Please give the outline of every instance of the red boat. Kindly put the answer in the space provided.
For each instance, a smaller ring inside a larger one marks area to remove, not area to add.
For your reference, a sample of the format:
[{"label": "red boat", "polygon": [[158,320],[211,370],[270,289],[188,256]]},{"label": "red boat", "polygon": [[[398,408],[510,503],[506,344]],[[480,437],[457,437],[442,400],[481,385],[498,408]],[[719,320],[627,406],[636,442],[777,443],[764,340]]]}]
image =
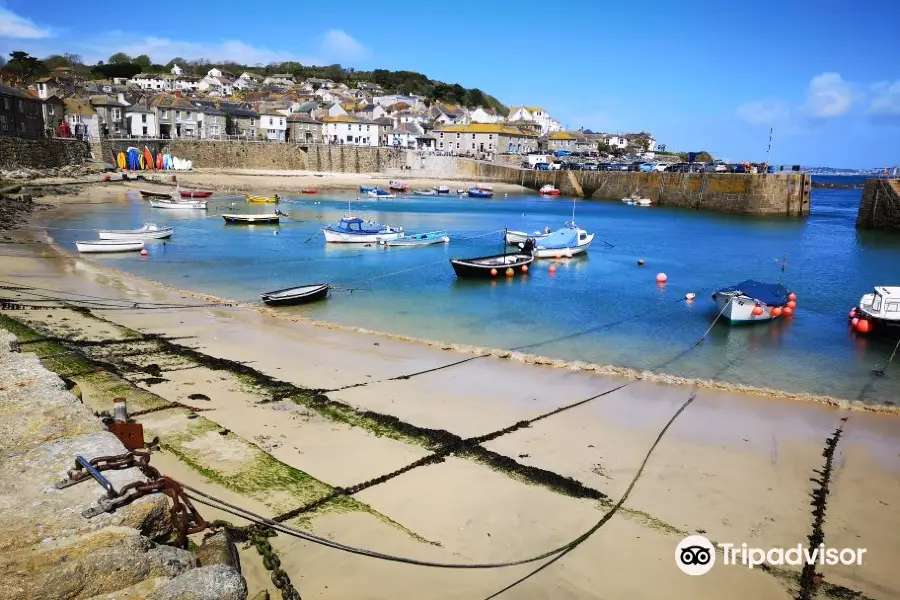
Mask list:
[{"label": "red boat", "polygon": [[181,198],[207,198],[211,196],[213,192],[211,191],[188,190],[184,191],[180,191]]},{"label": "red boat", "polygon": [[408,184],[397,181],[390,181],[389,186],[390,191],[406,192],[408,189]]},{"label": "red boat", "polygon": [[319,190],[315,189],[302,189],[301,192],[303,194],[317,194]]},{"label": "red boat", "polygon": [[539,193],[546,196],[558,196],[561,194],[560,190],[556,188],[550,184],[547,184],[540,189]]}]

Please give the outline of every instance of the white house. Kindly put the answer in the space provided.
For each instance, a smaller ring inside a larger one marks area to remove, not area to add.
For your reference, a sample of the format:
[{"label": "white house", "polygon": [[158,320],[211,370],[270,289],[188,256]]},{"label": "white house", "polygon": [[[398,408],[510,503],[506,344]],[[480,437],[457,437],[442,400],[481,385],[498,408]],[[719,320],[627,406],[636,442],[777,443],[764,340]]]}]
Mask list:
[{"label": "white house", "polygon": [[624,149],[628,146],[628,141],[625,136],[615,135],[610,135],[603,139],[610,148],[615,148]]},{"label": "white house", "polygon": [[206,75],[198,84],[197,89],[201,91],[216,92],[223,96],[231,96],[234,92],[234,83],[233,81],[222,76],[214,76]]},{"label": "white house", "polygon": [[373,122],[345,115],[323,118],[323,141],[327,144],[332,144],[377,147],[379,143],[379,125]]},{"label": "white house", "polygon": [[136,137],[158,137],[158,130],[155,112],[150,109],[145,102],[139,102],[130,106],[125,109],[126,124],[126,132],[130,135]]},{"label": "white house", "polygon": [[378,96],[373,97],[373,103],[386,107],[402,102],[407,104],[412,107],[418,105],[418,99],[414,97],[398,94],[390,94],[392,95]]},{"label": "white house", "polygon": [[334,102],[340,99],[339,95],[326,88],[320,88],[314,92],[314,96],[318,98],[321,102]]},{"label": "white house", "polygon": [[234,88],[240,90],[255,89],[261,86],[264,78],[258,74],[244,71],[234,82]]},{"label": "white house", "polygon": [[198,91],[201,79],[194,77],[181,75],[183,76],[176,76],[171,82],[171,89],[175,90],[188,91]]},{"label": "white house", "polygon": [[162,91],[168,91],[172,89],[172,85],[173,77],[160,74],[148,74],[140,73],[128,80],[128,84],[136,86],[143,90]]},{"label": "white house", "polygon": [[263,82],[264,85],[290,86],[295,85],[296,82],[293,74],[274,74],[265,78]]},{"label": "white house", "polygon": [[263,110],[260,114],[260,125],[259,130],[268,140],[279,141],[285,141],[287,128],[287,118],[285,115],[273,110]]},{"label": "white house", "polygon": [[482,107],[479,107],[469,113],[470,121],[476,123],[501,123],[505,119],[495,109],[486,109]]},{"label": "white house", "polygon": [[176,76],[182,76],[184,73],[182,68],[176,63],[174,63],[172,69],[171,68],[171,73]]},{"label": "white house", "polygon": [[523,105],[511,111],[508,120],[511,121],[527,121],[536,123],[539,126],[541,135],[546,135],[553,132],[560,131],[562,128],[560,123],[551,117],[549,113],[540,107],[527,107]]},{"label": "white house", "polygon": [[433,145],[434,140],[426,136],[423,129],[416,123],[401,123],[392,130],[387,132],[385,141],[386,145],[402,149],[417,150],[424,146],[428,146]]}]

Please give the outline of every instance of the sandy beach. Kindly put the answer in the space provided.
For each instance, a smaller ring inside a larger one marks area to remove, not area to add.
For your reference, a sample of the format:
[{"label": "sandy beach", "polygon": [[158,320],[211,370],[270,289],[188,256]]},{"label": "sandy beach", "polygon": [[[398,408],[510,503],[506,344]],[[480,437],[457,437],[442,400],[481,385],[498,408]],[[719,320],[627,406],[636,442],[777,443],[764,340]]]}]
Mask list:
[{"label": "sandy beach", "polygon": [[[538,554],[572,540],[599,521],[625,493],[660,431],[692,393],[696,396],[661,439],[624,505],[599,531],[554,564],[501,596],[508,598],[762,598],[829,597],[900,598],[900,574],[892,566],[900,554],[900,418],[822,404],[617,376],[613,373],[557,368],[491,356],[420,374],[474,356],[432,345],[280,318],[277,311],[212,303],[193,309],[7,311],[3,313],[43,333],[76,342],[117,340],[103,359],[117,366],[120,377],[148,393],[134,402],[172,402],[172,406],[137,418],[164,446],[153,462],[183,482],[271,517],[340,489],[367,484],[289,521],[327,538],[387,553],[449,563],[509,561]],[[271,540],[297,589],[308,598],[485,598],[542,564],[485,570],[428,569],[348,554],[282,535]],[[30,226],[7,235],[0,267],[1,284],[41,288],[54,297],[85,295],[134,302],[200,304],[204,299],[58,252],[41,233],[37,213]],[[826,547],[867,548],[863,565],[820,566],[815,583],[799,581],[800,567],[754,568],[718,565],[704,577],[688,577],[675,566],[675,547],[686,535],[701,534],[715,542],[766,548],[806,545],[815,523],[810,502],[825,462],[823,451],[838,430],[822,531]],[[177,176],[183,185],[223,190],[294,191],[302,187],[345,188],[381,182],[373,177],[201,171]],[[307,475],[304,485],[250,486],[242,476],[261,465]],[[272,585],[254,550],[244,549],[241,558],[251,595]],[[122,191],[99,186],[61,199],[60,203],[97,201]],[[108,396],[85,380],[84,401],[102,409]],[[201,405],[205,429],[185,417],[184,405]],[[423,463],[375,484],[370,481],[418,462]],[[226,515],[207,507],[200,507],[207,520]],[[10,290],[3,295],[25,301],[29,292]],[[440,184],[435,181],[407,180],[412,188]],[[173,340],[161,344],[141,337],[149,334]],[[607,391],[595,400],[559,410]]]}]

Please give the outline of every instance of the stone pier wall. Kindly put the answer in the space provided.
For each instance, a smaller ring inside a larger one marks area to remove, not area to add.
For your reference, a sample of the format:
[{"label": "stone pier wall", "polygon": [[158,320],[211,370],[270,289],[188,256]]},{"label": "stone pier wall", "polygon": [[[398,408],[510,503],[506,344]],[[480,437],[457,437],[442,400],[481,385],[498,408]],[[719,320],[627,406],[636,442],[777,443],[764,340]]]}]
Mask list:
[{"label": "stone pier wall", "polygon": [[870,179],[865,182],[857,218],[856,227],[860,229],[869,229],[900,230],[900,179]]},{"label": "stone pier wall", "polygon": [[811,175],[799,173],[764,174],[737,174],[705,173],[701,174],[585,171],[544,171],[526,170],[475,161],[459,159],[459,177],[482,181],[516,183],[535,190],[549,183],[560,189],[564,194],[596,199],[618,200],[635,192],[651,199],[658,205],[752,215],[793,217],[808,215],[810,206]]},{"label": "stone pier wall", "polygon": [[129,146],[148,147],[154,155],[159,152],[170,153],[181,158],[191,160],[195,168],[226,168],[288,170],[304,170],[330,172],[360,173],[381,172],[388,168],[398,168],[406,164],[405,152],[388,148],[377,148],[316,144],[305,145],[285,142],[258,141],[170,140],[104,140],[102,152],[105,160],[114,163],[117,153],[127,151]]},{"label": "stone pier wall", "polygon": [[91,159],[91,150],[88,142],[78,140],[53,138],[33,140],[7,136],[0,136],[0,169],[8,169],[27,168],[40,169],[61,167],[69,165],[80,165]]}]

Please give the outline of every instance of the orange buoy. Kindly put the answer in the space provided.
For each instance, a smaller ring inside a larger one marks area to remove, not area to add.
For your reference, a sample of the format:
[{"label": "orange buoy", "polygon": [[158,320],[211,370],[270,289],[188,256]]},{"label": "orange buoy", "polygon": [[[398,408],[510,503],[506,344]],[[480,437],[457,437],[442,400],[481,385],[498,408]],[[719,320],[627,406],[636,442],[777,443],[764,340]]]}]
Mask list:
[{"label": "orange buoy", "polygon": [[557,269],[556,265],[555,264],[551,264],[548,269],[550,273],[555,273]]},{"label": "orange buoy", "polygon": [[797,305],[796,301],[792,300],[790,300],[786,305],[792,309],[795,309]]},{"label": "orange buoy", "polygon": [[146,249],[142,249],[140,252],[141,257],[142,256],[146,256],[148,255],[148,251]]},{"label": "orange buoy", "polygon": [[691,292],[690,292],[686,294],[685,297],[688,302],[691,302],[695,299],[696,295],[695,293]]},{"label": "orange buoy", "polygon": [[764,311],[764,309],[760,306],[758,305],[753,308],[752,313],[755,316],[759,316],[763,315]]},{"label": "orange buoy", "polygon": [[529,269],[528,265],[522,265],[521,270],[523,273],[527,273]]},{"label": "orange buoy", "polygon": [[659,283],[663,283],[667,282],[668,277],[665,273],[661,272],[657,274],[656,278],[656,282]]},{"label": "orange buoy", "polygon": [[797,297],[795,293],[790,293],[788,297],[790,301],[796,301],[797,299]]},{"label": "orange buoy", "polygon": [[777,318],[778,317],[782,316],[783,312],[783,308],[775,306],[771,311],[772,316]]},{"label": "orange buoy", "polygon": [[492,277],[497,276],[498,273],[496,268],[492,268],[490,272],[490,273]]},{"label": "orange buoy", "polygon": [[783,311],[784,316],[792,316],[793,312],[793,308],[789,306],[784,306]]},{"label": "orange buoy", "polygon": [[860,321],[860,319],[855,317],[852,320],[851,318],[850,324],[851,328],[855,328],[858,324]]},{"label": "orange buoy", "polygon": [[643,259],[639,259],[637,262],[638,266],[642,266],[644,265],[644,261]]},{"label": "orange buoy", "polygon": [[860,333],[869,333],[871,330],[871,323],[867,320],[863,319],[858,322],[856,327],[856,331]]},{"label": "orange buoy", "polygon": [[514,269],[510,267],[506,269],[505,273],[507,277],[513,277],[515,273]]}]

